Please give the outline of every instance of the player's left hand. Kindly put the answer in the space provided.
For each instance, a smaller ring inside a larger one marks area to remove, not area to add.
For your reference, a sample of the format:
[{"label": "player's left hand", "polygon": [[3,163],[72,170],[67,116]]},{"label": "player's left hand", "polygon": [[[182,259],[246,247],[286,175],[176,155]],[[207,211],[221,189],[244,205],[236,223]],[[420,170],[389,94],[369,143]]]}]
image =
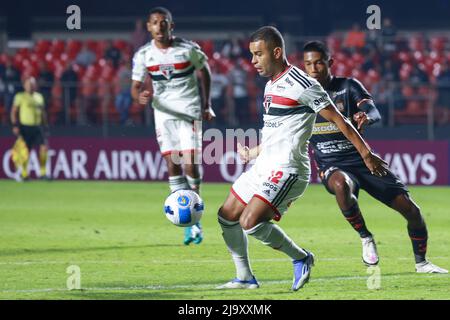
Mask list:
[{"label": "player's left hand", "polygon": [[387,173],[388,164],[380,157],[372,152],[368,152],[370,153],[365,157],[363,159],[366,165],[373,175],[375,175],[379,177],[385,176]]},{"label": "player's left hand", "polygon": [[356,122],[358,131],[359,130],[362,130],[364,126],[368,124],[369,123],[369,119],[366,113],[364,112],[358,112],[353,115],[353,120]]},{"label": "player's left hand", "polygon": [[213,120],[216,116],[214,110],[210,107],[206,107],[208,108],[203,109],[203,119],[207,121],[209,121]]}]

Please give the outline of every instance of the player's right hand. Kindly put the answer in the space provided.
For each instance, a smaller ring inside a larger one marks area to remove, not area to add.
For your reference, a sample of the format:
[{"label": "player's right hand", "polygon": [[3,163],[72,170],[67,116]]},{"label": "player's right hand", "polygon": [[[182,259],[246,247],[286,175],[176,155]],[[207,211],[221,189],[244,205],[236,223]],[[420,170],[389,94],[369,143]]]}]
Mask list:
[{"label": "player's right hand", "polygon": [[363,159],[366,165],[373,175],[375,175],[379,177],[385,176],[387,173],[388,164],[382,158],[375,154],[371,152],[366,156]]},{"label": "player's right hand", "polygon": [[249,162],[251,160],[250,157],[249,147],[245,146],[246,147],[242,146],[238,141],[237,148],[237,150],[241,160],[245,163]]},{"label": "player's right hand", "polygon": [[151,96],[151,95],[150,91],[146,90],[143,91],[139,93],[139,98],[138,100],[139,104],[143,105],[147,105],[149,103]]},{"label": "player's right hand", "polygon": [[18,126],[14,126],[12,130],[13,134],[18,137],[20,133],[19,127]]}]

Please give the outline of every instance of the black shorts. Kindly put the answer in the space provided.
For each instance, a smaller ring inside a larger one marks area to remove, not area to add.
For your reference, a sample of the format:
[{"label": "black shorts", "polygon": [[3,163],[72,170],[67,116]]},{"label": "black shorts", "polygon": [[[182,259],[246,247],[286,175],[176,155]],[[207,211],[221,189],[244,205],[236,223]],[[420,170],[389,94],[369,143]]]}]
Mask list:
[{"label": "black shorts", "polygon": [[364,190],[373,197],[383,203],[389,206],[391,205],[393,199],[400,194],[405,194],[409,192],[406,186],[402,183],[398,177],[389,170],[387,170],[387,176],[380,177],[373,175],[363,162],[362,164],[350,166],[328,165],[319,170],[319,175],[328,192],[333,194],[328,185],[328,180],[332,173],[338,170],[345,172],[355,184],[355,189],[354,194],[358,197],[359,190],[360,188]]},{"label": "black shorts", "polygon": [[46,144],[46,140],[41,126],[30,126],[20,125],[20,133],[24,140],[29,150],[30,149],[34,146],[37,146]]}]

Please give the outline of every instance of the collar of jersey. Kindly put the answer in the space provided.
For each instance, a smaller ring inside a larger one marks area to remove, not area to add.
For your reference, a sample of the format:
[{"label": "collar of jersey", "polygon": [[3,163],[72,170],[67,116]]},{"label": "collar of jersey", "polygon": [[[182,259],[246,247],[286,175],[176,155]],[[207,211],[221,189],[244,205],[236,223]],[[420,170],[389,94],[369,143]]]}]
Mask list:
[{"label": "collar of jersey", "polygon": [[271,80],[271,84],[275,83],[278,80],[285,74],[289,71],[292,66],[293,65],[288,64],[285,70],[284,70],[280,73],[273,79]]}]

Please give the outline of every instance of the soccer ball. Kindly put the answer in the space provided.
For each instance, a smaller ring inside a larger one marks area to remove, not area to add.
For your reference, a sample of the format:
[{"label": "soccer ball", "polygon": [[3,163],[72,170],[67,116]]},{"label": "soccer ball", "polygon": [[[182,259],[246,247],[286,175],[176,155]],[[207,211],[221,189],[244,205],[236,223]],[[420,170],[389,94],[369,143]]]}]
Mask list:
[{"label": "soccer ball", "polygon": [[164,207],[164,211],[167,219],[177,226],[184,227],[188,227],[193,225],[200,221],[204,210],[204,206],[203,201],[198,194],[191,190],[180,190],[170,194],[165,201]]}]

